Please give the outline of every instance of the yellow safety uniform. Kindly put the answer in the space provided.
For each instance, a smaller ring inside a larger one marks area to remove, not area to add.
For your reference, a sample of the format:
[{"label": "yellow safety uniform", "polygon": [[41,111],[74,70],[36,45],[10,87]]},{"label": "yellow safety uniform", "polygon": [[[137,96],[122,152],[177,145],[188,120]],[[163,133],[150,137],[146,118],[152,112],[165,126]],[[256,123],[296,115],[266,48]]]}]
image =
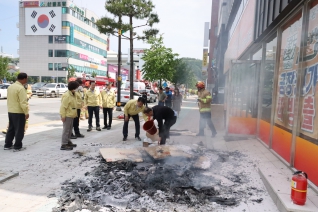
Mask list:
[{"label": "yellow safety uniform", "polygon": [[116,99],[115,101],[116,96],[115,92],[110,90],[110,91],[106,92],[108,91],[102,90],[104,91],[101,91],[102,104],[103,108],[114,108],[116,103]]},{"label": "yellow safety uniform", "polygon": [[198,91],[198,99],[202,101],[200,101],[198,102],[199,106],[199,109],[200,113],[209,112],[211,112],[211,105],[212,97],[211,93],[207,90],[205,89],[201,89],[203,90]]},{"label": "yellow safety uniform", "polygon": [[94,107],[99,106],[101,107],[102,105],[102,101],[100,91],[99,91],[95,89],[93,92],[89,89],[88,89],[85,94],[84,97],[84,103],[86,107],[89,106],[90,106]]},{"label": "yellow safety uniform", "polygon": [[[139,114],[139,113],[144,111],[145,107],[144,105],[141,107],[137,107],[137,100],[131,99],[133,100],[129,100],[124,107],[124,113],[127,118],[128,116],[128,114],[132,116],[135,115]],[[143,112],[143,117],[146,122],[148,120],[148,116],[146,116]]]},{"label": "yellow safety uniform", "polygon": [[[80,119],[83,120],[88,119],[88,109],[87,111],[85,104],[84,106],[84,102],[83,100],[83,105],[81,109]],[[87,92],[87,88],[83,88],[83,93],[84,97],[86,92]]]},{"label": "yellow safety uniform", "polygon": [[73,118],[77,117],[77,104],[76,95],[71,92],[72,91],[66,91],[62,96],[60,110],[60,114],[61,118],[70,117],[68,118]]}]

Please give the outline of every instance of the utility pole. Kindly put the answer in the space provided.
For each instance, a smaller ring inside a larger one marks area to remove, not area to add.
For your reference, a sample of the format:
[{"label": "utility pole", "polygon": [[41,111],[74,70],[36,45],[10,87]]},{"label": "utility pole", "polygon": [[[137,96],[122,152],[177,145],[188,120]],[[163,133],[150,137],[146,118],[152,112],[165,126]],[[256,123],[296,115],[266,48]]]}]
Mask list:
[{"label": "utility pole", "polygon": [[[116,111],[122,111],[121,107],[120,97],[121,99],[121,83],[122,79],[121,74],[121,36],[122,32],[120,28],[118,31],[118,67],[117,84],[117,106]],[[120,15],[119,18],[119,22],[121,26],[121,24],[122,20]]]}]

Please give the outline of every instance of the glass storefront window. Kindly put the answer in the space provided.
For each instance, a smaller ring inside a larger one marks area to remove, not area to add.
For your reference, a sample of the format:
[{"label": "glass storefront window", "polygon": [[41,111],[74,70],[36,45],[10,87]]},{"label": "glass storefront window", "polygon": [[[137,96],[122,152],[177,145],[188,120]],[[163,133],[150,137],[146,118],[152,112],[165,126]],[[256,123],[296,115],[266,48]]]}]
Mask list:
[{"label": "glass storefront window", "polygon": [[299,59],[298,57],[300,48],[300,44],[302,25],[302,15],[303,14],[299,13],[284,26],[282,28],[281,54],[278,73],[278,78],[277,101],[275,115],[275,124],[276,124],[286,129],[291,131],[293,125],[294,115],[295,111],[294,104],[296,93],[297,72]]},{"label": "glass storefront window", "polygon": [[316,111],[318,104],[316,96],[317,91],[318,75],[318,48],[317,50],[318,42],[318,1],[316,0],[309,3],[309,17],[307,37],[307,41],[305,47],[306,51],[303,60],[302,69],[302,89],[300,101],[300,105],[301,109],[300,114],[300,128],[299,130],[300,136],[317,143],[318,137],[318,116],[316,115]]}]

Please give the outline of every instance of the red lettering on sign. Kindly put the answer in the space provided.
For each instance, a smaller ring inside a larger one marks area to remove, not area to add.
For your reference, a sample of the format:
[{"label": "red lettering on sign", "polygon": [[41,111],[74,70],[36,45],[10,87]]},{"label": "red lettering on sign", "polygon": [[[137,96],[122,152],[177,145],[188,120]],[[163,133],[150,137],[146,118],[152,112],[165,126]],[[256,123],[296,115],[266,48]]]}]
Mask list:
[{"label": "red lettering on sign", "polygon": [[301,127],[302,130],[313,132],[314,124],[315,109],[314,106],[314,97],[312,96],[306,96],[304,99],[302,112],[303,118],[302,124]]}]

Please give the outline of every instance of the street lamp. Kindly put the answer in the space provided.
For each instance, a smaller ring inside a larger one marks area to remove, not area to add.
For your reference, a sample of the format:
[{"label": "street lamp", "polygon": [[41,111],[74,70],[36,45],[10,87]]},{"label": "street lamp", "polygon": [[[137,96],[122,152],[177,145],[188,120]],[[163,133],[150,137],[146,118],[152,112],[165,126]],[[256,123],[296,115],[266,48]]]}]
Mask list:
[{"label": "street lamp", "polygon": [[66,78],[68,82],[69,72],[69,59],[76,55],[80,54],[78,53],[74,53],[76,54],[70,55],[71,56],[67,57],[66,62],[67,60],[67,71]]}]

